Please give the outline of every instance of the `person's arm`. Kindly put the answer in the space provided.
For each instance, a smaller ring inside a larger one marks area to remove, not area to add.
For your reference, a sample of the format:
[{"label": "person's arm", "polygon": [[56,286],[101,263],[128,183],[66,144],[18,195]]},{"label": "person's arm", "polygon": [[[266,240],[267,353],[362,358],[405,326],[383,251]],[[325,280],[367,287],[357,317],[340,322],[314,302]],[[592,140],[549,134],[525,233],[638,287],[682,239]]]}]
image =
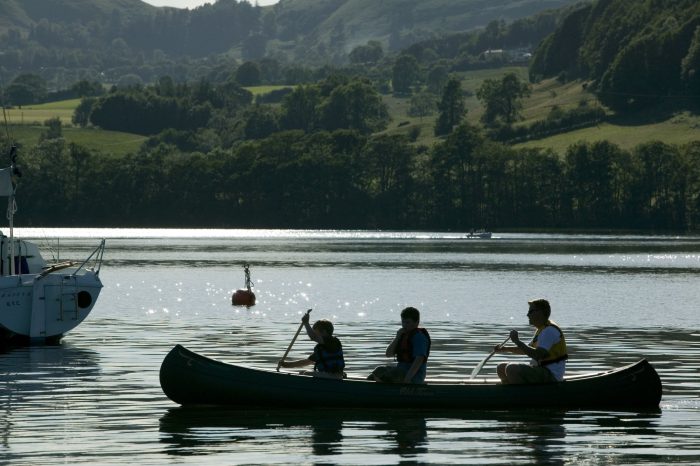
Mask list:
[{"label": "person's arm", "polygon": [[303,360],[289,361],[281,361],[280,363],[280,367],[289,368],[303,367],[314,363],[312,360],[308,359],[301,359]]},{"label": "person's arm", "polygon": [[495,352],[501,354],[499,353],[504,353],[521,355],[525,354],[521,349],[516,346],[502,347],[498,346],[494,348]]},{"label": "person's arm", "polygon": [[397,331],[396,335],[392,341],[387,348],[385,353],[386,357],[393,357],[397,352],[397,347],[404,332],[403,328],[401,328]]},{"label": "person's arm", "polygon": [[307,313],[303,315],[301,320],[304,325],[305,328],[308,336],[311,340],[316,342],[319,343],[323,343],[323,337],[320,336],[315,333],[309,323],[309,314]]},{"label": "person's arm", "polygon": [[409,370],[408,370],[404,379],[404,383],[411,383],[411,381],[427,358],[424,356],[416,356],[414,360]]},{"label": "person's arm", "polygon": [[518,331],[512,330],[510,335],[512,340],[515,345],[521,352],[520,354],[523,354],[537,361],[538,361],[547,357],[548,353],[546,349],[540,347],[536,348],[528,345],[519,339]]},{"label": "person's arm", "polygon": [[[521,355],[525,354],[521,349],[516,346],[505,346],[506,342],[500,345],[496,345],[493,350],[496,353],[500,354],[504,353],[511,354]],[[508,338],[512,340],[513,330]],[[517,332],[514,333],[517,335]]]}]

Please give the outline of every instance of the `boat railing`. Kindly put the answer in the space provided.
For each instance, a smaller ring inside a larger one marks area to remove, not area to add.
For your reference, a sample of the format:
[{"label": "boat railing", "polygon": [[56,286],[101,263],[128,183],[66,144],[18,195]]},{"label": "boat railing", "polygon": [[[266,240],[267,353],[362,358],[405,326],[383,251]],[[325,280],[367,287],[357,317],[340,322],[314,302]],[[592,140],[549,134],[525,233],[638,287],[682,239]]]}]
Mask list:
[{"label": "boat railing", "polygon": [[[90,269],[98,275],[102,264],[105,247],[105,239],[102,239],[100,243],[96,249],[79,265],[72,275],[77,275],[81,269],[85,268],[86,270]],[[89,267],[87,267],[88,264],[93,264]]]}]

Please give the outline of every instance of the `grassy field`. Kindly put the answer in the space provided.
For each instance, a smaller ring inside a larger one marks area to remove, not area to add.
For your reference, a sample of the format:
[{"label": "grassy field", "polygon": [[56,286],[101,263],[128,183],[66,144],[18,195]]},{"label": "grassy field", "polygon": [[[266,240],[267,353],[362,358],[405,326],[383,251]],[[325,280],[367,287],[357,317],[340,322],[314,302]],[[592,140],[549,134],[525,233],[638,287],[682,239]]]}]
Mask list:
[{"label": "grassy field", "polygon": [[595,95],[585,90],[582,86],[580,82],[574,82],[562,84],[554,80],[547,80],[532,86],[532,93],[523,103],[523,120],[520,124],[529,124],[535,121],[545,119],[554,106],[567,110],[578,107],[580,102],[584,101],[590,106],[601,105]]},{"label": "grassy field", "polygon": [[625,149],[630,149],[642,143],[658,140],[670,144],[681,145],[693,141],[700,140],[700,116],[683,112],[661,122],[647,122],[640,124],[629,122],[613,120],[593,127],[581,129],[545,138],[516,145],[515,147],[541,147],[550,148],[560,154],[564,154],[570,145],[579,141],[590,142],[605,140],[612,142]]},{"label": "grassy field", "polygon": [[[101,153],[116,156],[121,156],[137,151],[141,145],[147,138],[143,136],[127,133],[90,128],[64,127],[62,131],[64,139],[69,143],[73,142],[94,150],[100,151]],[[13,125],[8,128],[11,138],[26,148],[34,145],[38,142],[40,134],[47,129],[41,125]],[[4,128],[2,137],[6,136]]]},{"label": "grassy field", "polygon": [[268,85],[264,86],[243,87],[250,92],[255,96],[268,93],[274,91],[287,88],[292,88],[295,86],[277,85]]},{"label": "grassy field", "polygon": [[[437,112],[431,116],[421,118],[409,116],[410,98],[398,97],[391,95],[384,95],[383,99],[389,110],[389,114],[393,118],[384,134],[407,134],[415,128],[420,128],[420,134],[416,143],[429,146],[441,139],[434,136],[434,128],[437,117]],[[465,105],[467,109],[466,120],[473,124],[479,124],[479,120],[483,112],[483,108],[475,93],[485,79],[493,79],[502,77],[504,73],[514,72],[523,80],[527,80],[527,67],[509,67],[499,69],[480,70],[463,73],[459,73],[458,77],[462,80],[462,87],[466,92]]]},{"label": "grassy field", "polygon": [[40,125],[50,118],[59,117],[63,125],[70,125],[73,113],[75,109],[80,103],[80,99],[72,99],[61,101],[27,106],[17,107],[5,110],[6,115],[9,123],[14,124]]}]

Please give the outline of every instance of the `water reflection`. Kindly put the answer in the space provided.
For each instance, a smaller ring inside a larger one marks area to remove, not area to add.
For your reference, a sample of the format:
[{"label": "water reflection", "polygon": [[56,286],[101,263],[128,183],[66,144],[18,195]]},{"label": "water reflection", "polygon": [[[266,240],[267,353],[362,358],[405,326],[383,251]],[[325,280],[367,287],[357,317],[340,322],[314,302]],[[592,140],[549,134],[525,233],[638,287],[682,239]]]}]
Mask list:
[{"label": "water reflection", "polygon": [[397,454],[403,457],[416,455],[428,452],[428,445],[427,441],[428,435],[426,417],[419,415],[408,415],[402,418],[394,418],[390,421],[379,423],[377,426],[385,428],[395,443],[395,447],[388,448],[387,452]]},{"label": "water reflection", "polygon": [[564,425],[564,416],[554,413],[549,418],[536,423],[532,422],[524,424],[526,432],[531,436],[526,444],[530,449],[535,463],[540,464],[564,464],[565,454],[563,450],[565,442],[566,433],[566,429]]},{"label": "water reflection", "polygon": [[270,438],[274,438],[282,431],[289,431],[304,444],[310,444],[314,455],[325,456],[339,454],[339,448],[343,439],[342,430],[345,417],[335,412],[313,410],[307,411],[294,410],[268,411],[261,410],[245,411],[230,409],[202,408],[174,408],[169,410],[160,418],[159,427],[161,433],[160,442],[166,444],[166,453],[173,455],[188,455],[197,453],[215,452],[221,447],[236,442],[266,443]]},{"label": "water reflection", "polygon": [[378,453],[412,456],[428,452],[427,441],[428,434],[426,417],[423,413],[389,411],[341,410],[331,409],[289,410],[275,411],[257,410],[243,411],[231,409],[195,408],[171,408],[160,419],[161,443],[166,444],[166,453],[173,455],[190,455],[196,453],[215,452],[232,443],[239,442],[236,448],[241,449],[240,442],[265,443],[278,436],[284,436],[288,442],[291,437],[305,447],[310,448],[309,454],[317,456],[341,455],[345,429],[351,432],[372,432],[384,447]]},{"label": "water reflection", "polygon": [[[206,455],[229,451],[256,462],[255,452],[267,451],[282,438],[285,443],[286,463],[306,462],[313,457],[315,462],[324,462],[323,457],[371,451],[374,459],[378,457],[390,462],[438,462],[443,458],[464,463],[500,461],[507,456],[511,461],[538,464],[563,464],[597,455],[602,451],[617,458],[611,464],[625,464],[643,462],[654,449],[659,449],[661,411],[624,412],[545,410],[480,411],[410,410],[292,410],[286,411],[197,408],[172,408],[160,418],[160,441],[169,455]],[[275,462],[272,456],[266,462]]]},{"label": "water reflection", "polygon": [[[658,409],[641,412],[570,412],[565,420],[575,442],[570,443],[569,447],[573,447],[577,450],[580,457],[596,458],[605,455],[609,458],[606,462],[614,464],[638,464],[648,462],[653,458],[653,462],[670,464],[679,461],[678,451],[659,441],[664,435],[661,423],[662,412]],[[669,456],[663,451],[667,449],[672,452]]]},{"label": "water reflection", "polygon": [[334,417],[324,417],[319,420],[310,424],[311,428],[311,440],[312,450],[314,455],[323,456],[335,455],[340,454],[340,448],[343,439],[342,430],[343,422],[342,418]]},{"label": "water reflection", "polygon": [[[69,404],[71,400],[98,396],[96,382],[100,373],[99,358],[97,353],[89,349],[60,344],[55,346],[47,346],[7,348],[0,354],[0,444],[5,451],[9,452],[10,447],[25,442],[27,431],[37,432],[46,430],[53,431],[60,422],[57,416],[53,416],[57,408]],[[5,453],[5,460],[17,460],[23,456]]]},{"label": "water reflection", "polygon": [[[563,464],[566,458],[564,448],[566,412],[520,410],[509,412],[450,412],[442,410],[419,411],[373,410],[300,410],[282,411],[250,410],[244,411],[207,408],[172,408],[160,418],[160,440],[168,454],[178,456],[215,454],[225,449],[246,455],[281,438],[285,439],[286,448],[296,448],[297,453],[318,457],[351,454],[361,442],[363,450],[369,450],[383,458],[397,457],[401,462],[410,461],[422,462],[426,457],[435,458],[450,454],[455,447],[452,441],[459,441],[462,448],[490,443],[485,457],[482,450],[481,458],[497,458],[508,449],[508,455],[512,457],[514,450],[523,459],[540,464]],[[460,451],[459,455],[468,455],[468,451]]]},{"label": "water reflection", "polygon": [[70,385],[79,386],[83,383],[94,381],[100,372],[98,353],[90,349],[78,347],[68,344],[58,344],[60,345],[7,348],[0,355],[0,382],[3,386],[0,396],[0,403],[7,404],[30,395],[39,395]]}]

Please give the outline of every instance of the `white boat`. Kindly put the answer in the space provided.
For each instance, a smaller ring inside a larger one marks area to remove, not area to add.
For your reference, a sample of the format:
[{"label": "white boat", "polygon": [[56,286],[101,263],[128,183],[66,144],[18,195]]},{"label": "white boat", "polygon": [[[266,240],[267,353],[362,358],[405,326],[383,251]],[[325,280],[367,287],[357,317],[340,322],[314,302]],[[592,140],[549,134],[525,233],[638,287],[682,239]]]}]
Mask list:
[{"label": "white boat", "polygon": [[476,230],[478,231],[471,231],[466,237],[466,238],[475,239],[490,239],[492,236],[492,232],[488,231],[480,230]]},{"label": "white boat", "polygon": [[13,217],[16,210],[14,176],[19,173],[15,166],[16,150],[13,145],[11,152],[11,166],[0,170],[0,196],[8,197],[9,238],[0,232],[0,344],[53,344],[58,342],[64,334],[79,325],[93,309],[102,287],[99,276],[105,245],[104,238],[86,259],[80,262],[66,261],[49,265],[43,258],[36,244],[15,238]]}]

